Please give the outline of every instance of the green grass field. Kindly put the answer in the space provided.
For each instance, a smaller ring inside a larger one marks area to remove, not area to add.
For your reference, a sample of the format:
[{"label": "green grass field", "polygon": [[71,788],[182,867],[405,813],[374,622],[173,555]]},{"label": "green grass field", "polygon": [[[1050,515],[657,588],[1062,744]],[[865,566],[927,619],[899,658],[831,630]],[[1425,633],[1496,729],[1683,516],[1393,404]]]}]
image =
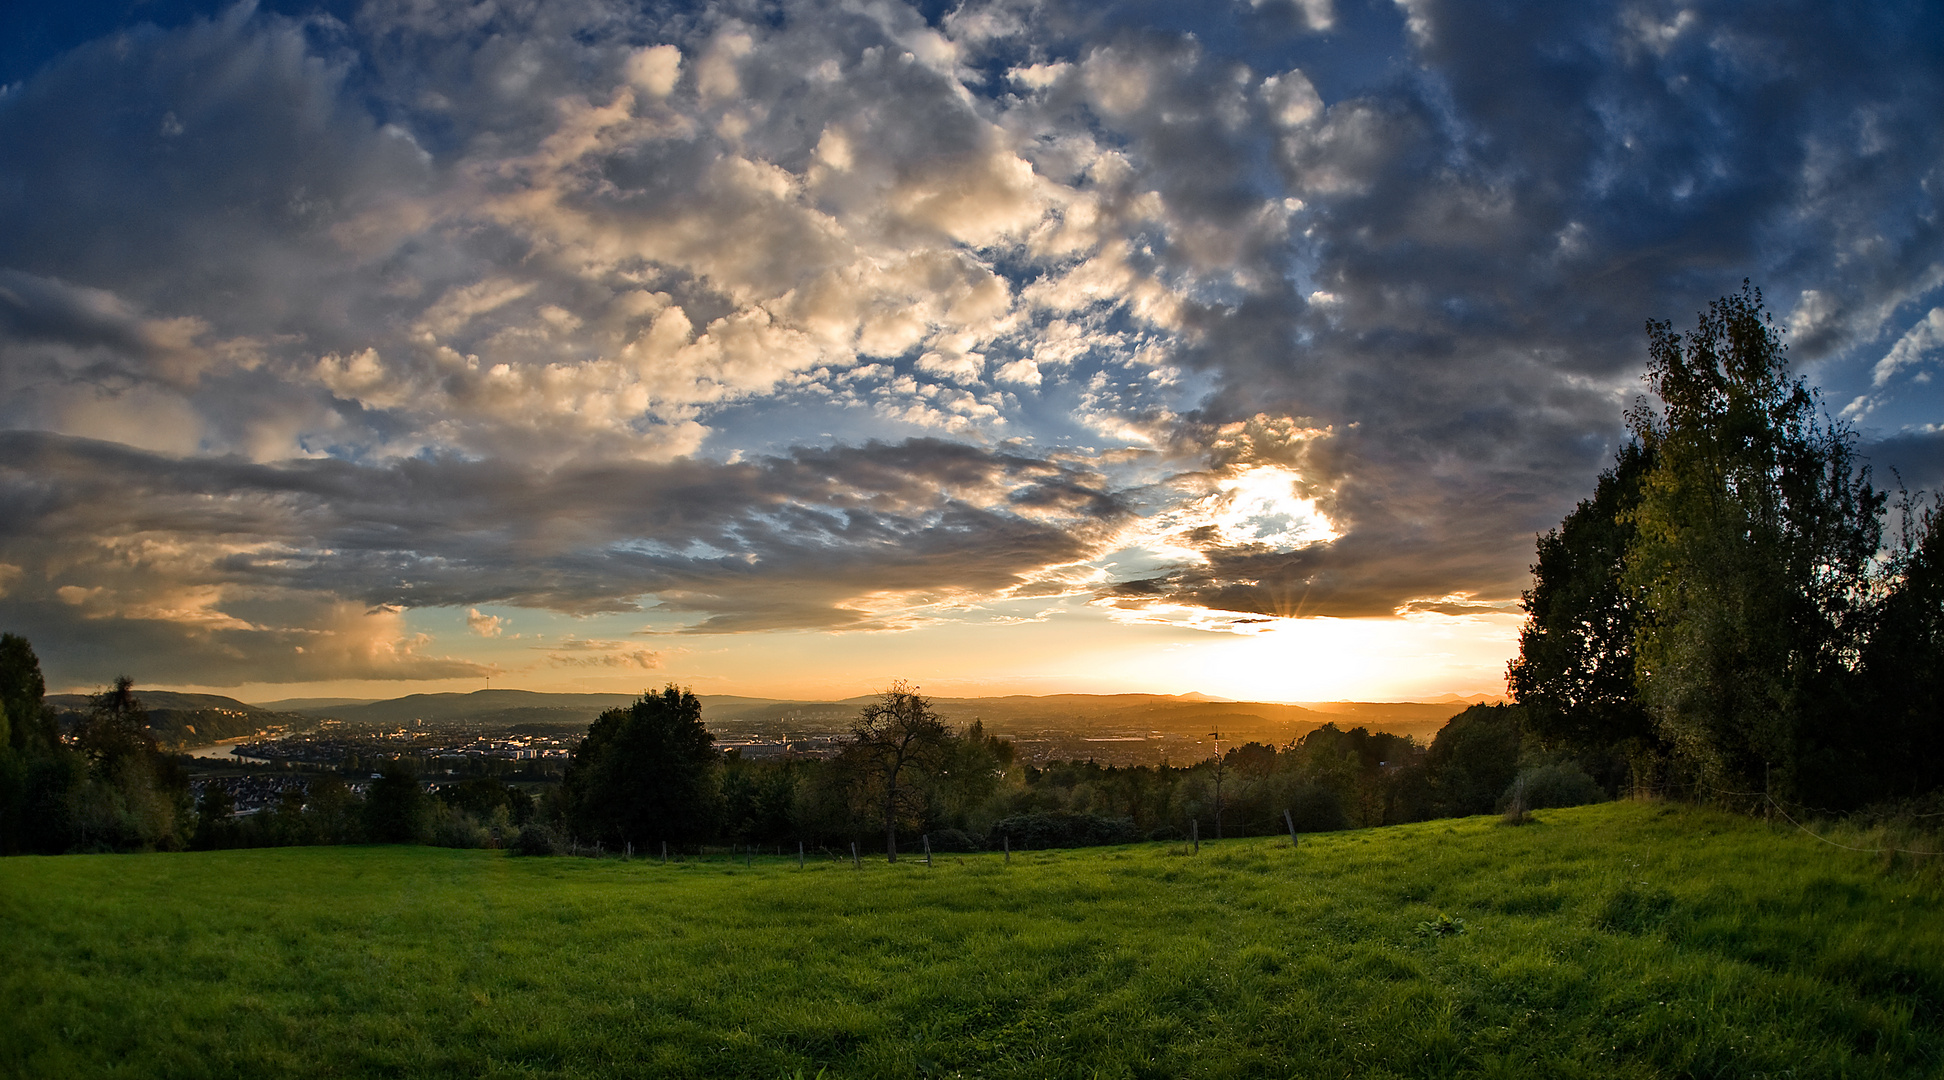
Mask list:
[{"label": "green grass field", "polygon": [[[1286,840],[1229,840],[1191,856],[1175,845],[939,858],[937,865],[757,860],[756,864],[512,858],[492,852],[373,847],[0,859],[0,924],[9,957],[0,978],[0,1070],[20,1076],[825,1076],[1184,1077],[1588,1076],[1903,1077],[1944,1075],[1944,907],[1936,884],[1762,823],[1688,808],[1620,803],[1541,814],[1525,828],[1480,818]],[[1418,933],[1442,914],[1464,923],[1463,933]]]}]

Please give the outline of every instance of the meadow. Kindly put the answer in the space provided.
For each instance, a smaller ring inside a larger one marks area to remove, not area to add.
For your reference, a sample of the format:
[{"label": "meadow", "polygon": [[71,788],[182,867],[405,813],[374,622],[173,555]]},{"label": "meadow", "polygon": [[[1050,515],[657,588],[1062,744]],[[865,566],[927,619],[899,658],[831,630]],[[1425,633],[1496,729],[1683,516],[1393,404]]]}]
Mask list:
[{"label": "meadow", "polygon": [[1275,1077],[1905,1077],[1944,1075],[1944,895],[1935,878],[1751,819],[1675,805],[1627,802],[1541,813],[1519,828],[1485,817],[1289,838],[1057,851],[881,861],[775,858],[676,861],[510,857],[498,852],[405,847],[263,849],[179,854],[22,857],[0,860],[0,924],[9,957],[0,974],[0,1069],[12,1076],[198,1076]]}]

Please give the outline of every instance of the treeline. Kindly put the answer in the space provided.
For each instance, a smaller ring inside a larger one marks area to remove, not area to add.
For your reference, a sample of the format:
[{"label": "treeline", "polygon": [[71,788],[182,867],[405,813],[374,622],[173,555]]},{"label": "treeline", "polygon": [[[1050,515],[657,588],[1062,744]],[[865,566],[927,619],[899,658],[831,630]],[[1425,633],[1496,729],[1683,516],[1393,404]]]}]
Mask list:
[{"label": "treeline", "polygon": [[1326,831],[1504,809],[1587,803],[1607,794],[1578,767],[1526,747],[1516,707],[1476,706],[1452,720],[1428,748],[1399,735],[1326,725],[1283,747],[1248,742],[1190,766],[1102,766],[1092,762],[1020,764],[1010,743],[973,724],[959,731],[944,724],[926,697],[898,684],[861,710],[840,753],[830,758],[746,758],[716,749],[693,693],[671,686],[597,718],[555,784],[517,786],[487,775],[428,787],[404,760],[380,763],[381,775],[355,786],[338,775],[277,774],[254,781],[279,787],[270,807],[239,815],[227,788],[212,780],[195,796],[180,759],[158,750],[129,681],[121,679],[63,727],[44,704],[38,661],[24,638],[0,637],[0,707],[7,722],[0,758],[0,849],[8,853],[216,848],[381,842],[510,847],[524,853],[689,851],[710,844],[899,851],[927,843],[937,851],[1052,847],[1137,841]]},{"label": "treeline", "polygon": [[1787,373],[1785,350],[1755,289],[1715,301],[1685,337],[1663,321],[1648,323],[1650,401],[1628,415],[1632,437],[1586,501],[1539,541],[1519,653],[1508,679],[1532,742],[1580,761],[1619,786],[1713,800],[1843,810],[1935,792],[1944,781],[1944,526],[1936,507],[1906,493],[1893,505],[1854,453],[1854,432],[1825,414],[1815,391]]},{"label": "treeline", "polygon": [[564,782],[541,798],[533,819],[513,840],[518,850],[532,853],[685,851],[708,845],[878,850],[893,859],[924,844],[936,852],[1075,846],[1105,843],[1325,831],[1513,809],[1576,805],[1605,799],[1608,793],[1573,762],[1527,745],[1517,707],[1477,705],[1450,721],[1428,748],[1400,735],[1326,725],[1281,748],[1251,741],[1191,766],[1104,766],[1091,762],[1019,764],[1010,743],[985,733],[978,722],[956,731],[939,718],[929,699],[900,683],[863,709],[838,754],[822,759],[779,757],[752,760],[715,750],[694,694],[673,686],[597,718],[567,766]]},{"label": "treeline", "polygon": [[372,843],[423,843],[441,846],[484,848],[511,842],[533,818],[534,800],[520,789],[493,778],[477,778],[455,783],[442,782],[432,791],[407,767],[391,763],[361,791],[334,774],[315,775],[284,787],[275,805],[259,813],[238,815],[226,788],[208,783],[196,803],[193,830],[185,839],[185,846],[199,850],[253,847]]}]

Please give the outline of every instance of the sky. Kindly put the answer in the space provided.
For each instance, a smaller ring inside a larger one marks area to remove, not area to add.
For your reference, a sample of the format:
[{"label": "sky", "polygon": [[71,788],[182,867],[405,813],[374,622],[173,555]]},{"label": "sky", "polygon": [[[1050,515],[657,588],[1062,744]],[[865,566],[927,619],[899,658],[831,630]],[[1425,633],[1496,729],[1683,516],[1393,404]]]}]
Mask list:
[{"label": "sky", "polygon": [[501,688],[631,691],[675,681],[704,693],[844,697],[908,679],[929,693],[1192,692],[1258,700],[1393,699],[1502,691],[1536,538],[1590,493],[1643,389],[1647,319],[1681,325],[1747,280],[1762,291],[1795,365],[1886,485],[1944,487],[1944,8],[1932,3],[1539,3],[1354,0],[627,3],[592,0],[9,4],[0,17],[0,626],[31,639],[54,689],[94,689],[114,678],[260,700]]}]

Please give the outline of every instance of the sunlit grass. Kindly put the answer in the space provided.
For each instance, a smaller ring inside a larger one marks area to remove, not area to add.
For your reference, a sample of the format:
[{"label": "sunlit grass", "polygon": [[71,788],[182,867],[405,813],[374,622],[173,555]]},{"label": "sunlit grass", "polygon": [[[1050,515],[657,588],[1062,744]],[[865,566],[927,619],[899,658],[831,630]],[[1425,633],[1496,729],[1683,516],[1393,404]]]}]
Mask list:
[{"label": "sunlit grass", "polygon": [[[0,980],[0,1069],[18,1075],[759,1076],[1364,1076],[1935,1076],[1944,1042],[1944,909],[1936,887],[1796,834],[1701,810],[1629,803],[1540,813],[1524,828],[1482,818],[1313,837],[1205,844],[1199,857],[1171,845],[939,858],[936,866],[760,858],[755,863],[510,858],[496,853],[419,848],[327,848],[0,860],[0,921],[11,955]],[[1418,932],[1447,914],[1464,932]]]}]

